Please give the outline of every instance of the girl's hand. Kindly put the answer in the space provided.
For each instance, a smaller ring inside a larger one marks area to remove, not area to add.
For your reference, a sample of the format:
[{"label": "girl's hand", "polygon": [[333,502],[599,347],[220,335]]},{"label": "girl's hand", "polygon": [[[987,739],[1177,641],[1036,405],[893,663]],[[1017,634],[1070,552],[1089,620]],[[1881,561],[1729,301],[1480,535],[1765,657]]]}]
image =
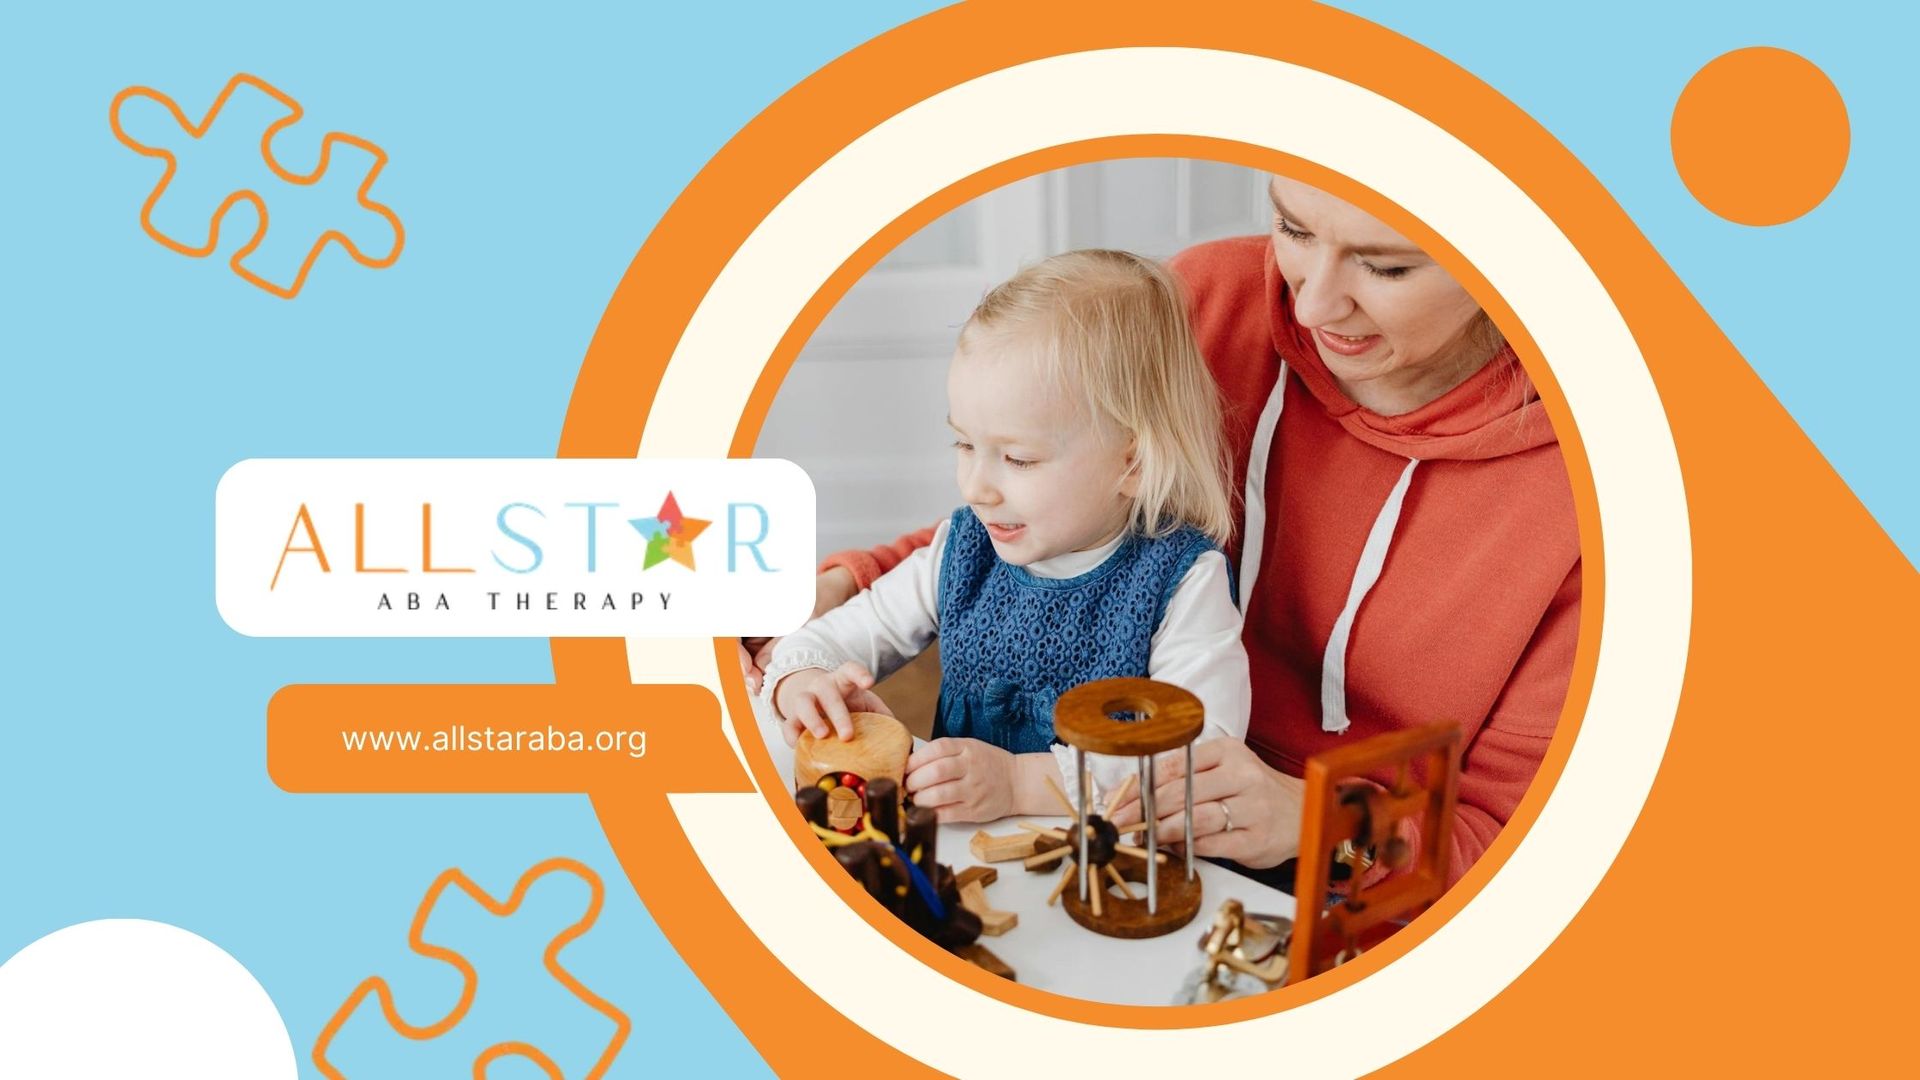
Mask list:
[{"label": "girl's hand", "polygon": [[850,661],[833,671],[812,668],[795,671],[783,677],[775,688],[774,707],[781,720],[781,732],[789,746],[793,746],[804,729],[819,738],[835,735],[844,740],[853,736],[852,712],[873,712],[893,716],[890,709],[871,689],[875,679],[863,666]]},{"label": "girl's hand", "polygon": [[936,809],[939,822],[992,821],[1015,812],[1015,790],[1021,758],[1004,749],[976,739],[940,737],[916,748],[908,760],[904,786],[916,805]]},{"label": "girl's hand", "polygon": [[[1269,768],[1244,743],[1229,739],[1212,739],[1193,745],[1194,849],[1196,855],[1230,859],[1250,868],[1269,868],[1297,855],[1305,781]],[[1184,753],[1161,754],[1155,761],[1156,788],[1155,795],[1159,844],[1177,844],[1184,840],[1185,776]],[[1123,827],[1141,820],[1141,804],[1137,793],[1116,809],[1113,824]]]}]

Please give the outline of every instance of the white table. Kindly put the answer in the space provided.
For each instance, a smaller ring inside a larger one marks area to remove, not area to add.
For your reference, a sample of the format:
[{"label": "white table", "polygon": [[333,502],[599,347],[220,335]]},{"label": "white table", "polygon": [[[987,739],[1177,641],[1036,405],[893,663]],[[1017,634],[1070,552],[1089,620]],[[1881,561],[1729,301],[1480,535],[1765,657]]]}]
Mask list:
[{"label": "white table", "polygon": [[[937,839],[938,859],[958,871],[973,865],[990,865],[999,872],[998,880],[985,891],[992,908],[1018,914],[1018,926],[999,937],[982,936],[980,941],[1015,970],[1020,984],[1078,998],[1119,1004],[1168,1005],[1202,958],[1197,943],[1223,901],[1238,898],[1249,912],[1292,918],[1293,897],[1209,862],[1194,860],[1204,888],[1199,912],[1186,927],[1154,939],[1128,940],[1099,935],[1076,924],[1059,903],[1049,907],[1046,901],[1061,872],[1059,864],[1039,872],[1028,872],[1019,861],[979,864],[968,849],[971,836],[983,829],[997,836],[1017,831],[1019,820],[1062,827],[1068,819],[1060,816],[1011,818],[989,824],[942,824]],[[779,775],[791,782],[793,752],[763,715],[759,727]],[[1184,860],[1171,851],[1162,873],[1183,873]]]}]

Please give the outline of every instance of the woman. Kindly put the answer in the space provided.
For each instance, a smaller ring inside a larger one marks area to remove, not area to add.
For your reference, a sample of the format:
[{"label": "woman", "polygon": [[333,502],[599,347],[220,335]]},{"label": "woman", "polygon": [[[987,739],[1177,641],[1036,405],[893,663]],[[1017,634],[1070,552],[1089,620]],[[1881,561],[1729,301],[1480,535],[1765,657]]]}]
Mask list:
[{"label": "woman", "polygon": [[[1170,263],[1188,290],[1196,335],[1225,399],[1227,436],[1244,502],[1234,550],[1252,678],[1252,719],[1246,744],[1215,739],[1194,748],[1195,851],[1257,869],[1276,866],[1297,853],[1304,761],[1341,741],[1451,718],[1462,725],[1464,753],[1449,860],[1451,881],[1467,871],[1509,818],[1541,762],[1567,692],[1578,627],[1581,583],[1578,531],[1563,458],[1541,401],[1491,321],[1450,273],[1392,229],[1351,204],[1292,179],[1272,179],[1273,233],[1199,245]],[[866,583],[924,537],[915,533],[886,548],[831,557],[820,582],[823,605]],[[1161,839],[1180,839],[1185,782],[1177,766],[1160,774]],[[1118,825],[1139,819],[1138,799],[1117,811]]]}]

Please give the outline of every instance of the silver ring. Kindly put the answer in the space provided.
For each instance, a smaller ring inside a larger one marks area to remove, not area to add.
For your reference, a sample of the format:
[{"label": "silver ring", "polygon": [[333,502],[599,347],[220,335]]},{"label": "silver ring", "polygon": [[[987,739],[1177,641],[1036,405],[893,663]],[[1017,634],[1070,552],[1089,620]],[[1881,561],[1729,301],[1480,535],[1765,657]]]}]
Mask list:
[{"label": "silver ring", "polygon": [[1234,831],[1235,827],[1233,823],[1231,813],[1224,799],[1217,802],[1221,806],[1225,820],[1225,826],[1222,832],[1229,832]]}]

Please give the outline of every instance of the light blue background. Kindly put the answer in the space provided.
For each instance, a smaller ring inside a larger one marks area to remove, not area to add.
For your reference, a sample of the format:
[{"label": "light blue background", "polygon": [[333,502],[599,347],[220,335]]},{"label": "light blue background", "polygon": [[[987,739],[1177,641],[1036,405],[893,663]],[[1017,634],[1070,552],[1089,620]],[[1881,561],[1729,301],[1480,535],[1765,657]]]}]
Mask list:
[{"label": "light blue background", "polygon": [[[1920,554],[1920,451],[1915,450],[1908,413],[1920,397],[1920,339],[1912,253],[1920,243],[1913,184],[1920,153],[1913,115],[1920,102],[1920,72],[1911,49],[1920,26],[1920,7],[1881,3],[1687,3],[1638,1],[1549,6],[1514,0],[1427,4],[1362,0],[1335,5],[1382,23],[1448,57],[1516,102],[1573,151],[1611,192],[1909,558]],[[1814,211],[1785,225],[1763,228],[1736,225],[1707,212],[1687,191],[1673,168],[1669,139],[1672,105],[1698,68],[1724,52],[1757,44],[1789,49],[1817,64],[1833,81],[1847,103],[1852,141],[1849,165],[1832,194]]]},{"label": "light blue background", "polygon": [[[283,1012],[303,1064],[319,1027],[360,978],[385,974],[412,1019],[440,1016],[458,989],[448,969],[405,951],[405,926],[434,875],[457,865],[498,896],[540,858],[574,855],[607,877],[609,901],[597,927],[564,955],[577,975],[636,1019],[614,1074],[765,1072],[752,1050],[668,947],[625,882],[584,799],[552,797],[299,797],[276,790],[264,774],[265,700],[287,682],[550,681],[546,642],[252,640],[227,630],[212,607],[211,493],[223,469],[246,456],[550,456],[585,346],[620,274],[677,191],[739,126],[812,69],[922,9],[900,2],[802,12],[797,4],[655,12],[409,14],[371,5],[262,21],[259,7],[106,14],[39,5],[12,14],[0,50],[9,152],[0,179],[9,221],[0,258],[1,433],[9,477],[0,562],[11,569],[1,661],[8,686],[0,766],[0,958],[64,924],[114,915],[164,919],[211,938],[256,973]],[[1574,149],[1623,204],[1911,557],[1920,543],[1903,411],[1917,395],[1910,276],[1913,63],[1903,51],[1920,21],[1906,9],[1740,5],[1714,14],[1671,3],[1615,3],[1572,12],[1517,3],[1475,5],[1350,4],[1448,55],[1513,98]],[[365,134],[394,156],[376,190],[406,221],[409,246],[396,268],[370,273],[330,250],[298,301],[277,300],[231,276],[223,262],[249,230],[236,218],[217,259],[185,260],[145,238],[135,215],[159,168],[118,145],[106,125],[109,99],[137,82],[171,92],[197,120],[232,72],[266,76],[311,110],[280,146],[308,168],[319,131]],[[1854,125],[1853,162],[1829,203],[1797,223],[1763,231],[1724,223],[1695,204],[1674,175],[1665,139],[1671,103],[1692,72],[1721,51],[1758,42],[1794,48],[1824,67],[1847,97]],[[581,901],[560,881],[496,936],[474,910],[447,908],[433,926],[447,942],[496,958],[481,973],[526,965]],[[600,1017],[544,1007],[551,984],[528,970],[488,983],[487,1014],[532,1016],[541,1041],[591,1056],[607,1033]],[[458,1074],[480,1045],[458,1034],[425,1047],[341,1042],[341,1061]],[[496,1076],[536,1075],[525,1063],[501,1062]]]}]

